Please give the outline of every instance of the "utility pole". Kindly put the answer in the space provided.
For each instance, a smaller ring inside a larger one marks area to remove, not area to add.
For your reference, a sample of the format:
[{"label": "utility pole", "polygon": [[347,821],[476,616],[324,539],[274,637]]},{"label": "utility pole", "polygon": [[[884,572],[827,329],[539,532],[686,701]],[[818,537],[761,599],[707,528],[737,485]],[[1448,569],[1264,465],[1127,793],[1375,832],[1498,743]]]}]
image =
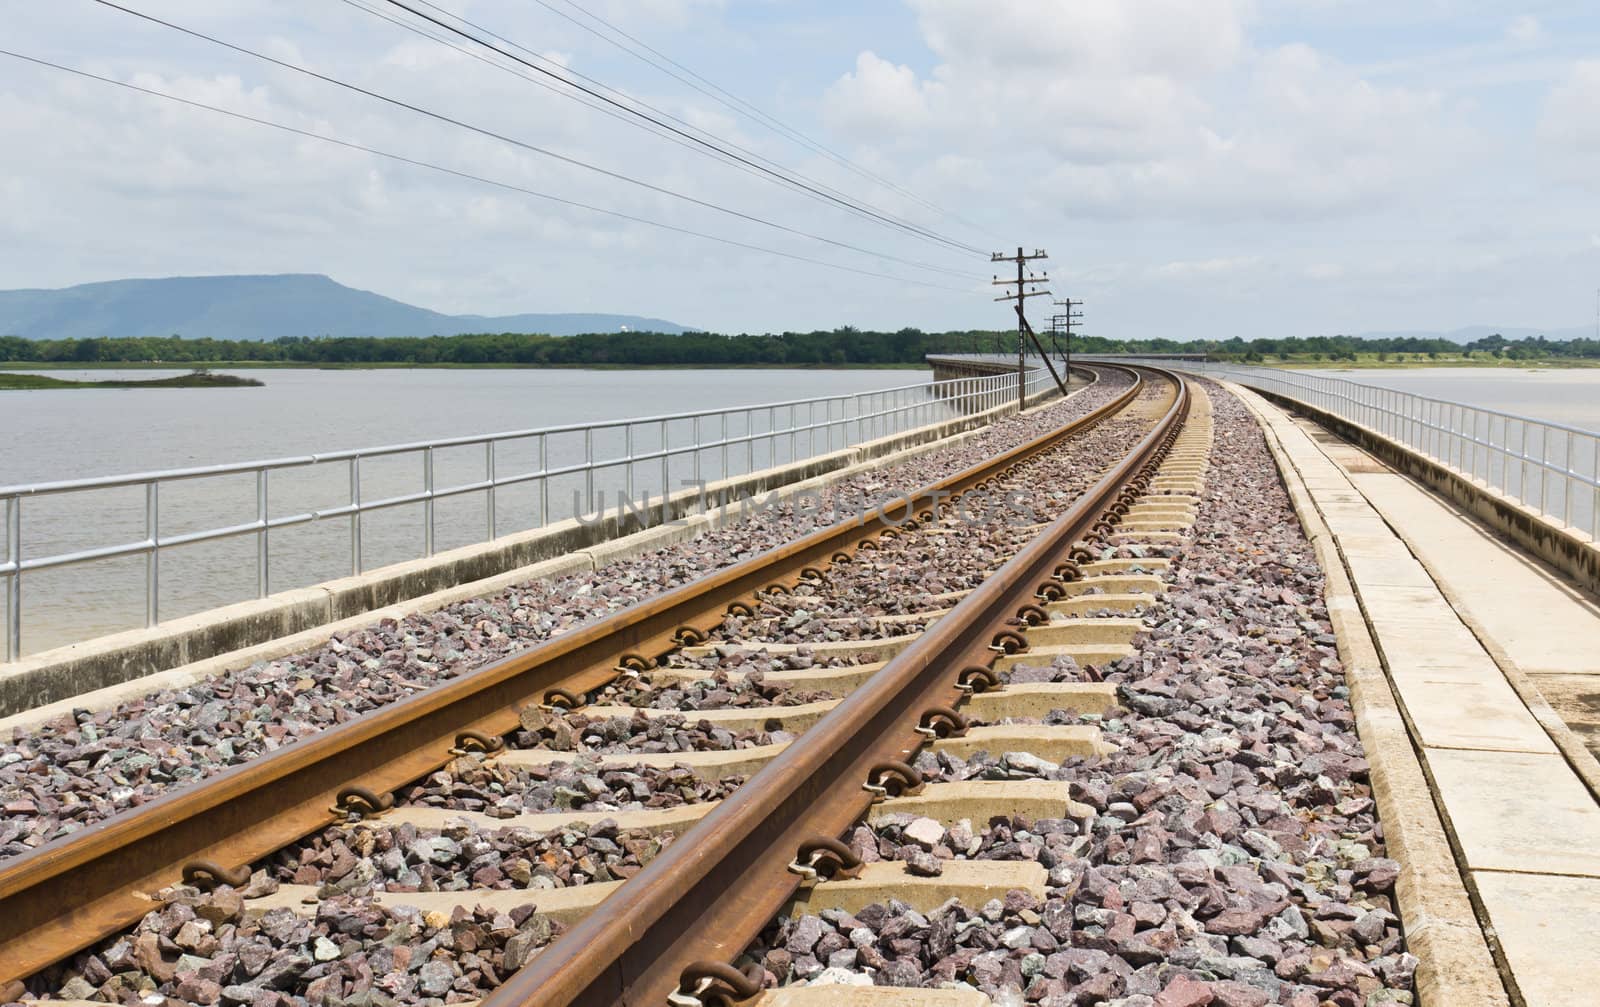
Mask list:
[{"label": "utility pole", "polygon": [[[1015,262],[1017,271],[1017,280],[1001,280],[996,276],[992,283],[997,286],[1016,286],[1015,292],[994,299],[998,301],[1014,301],[1018,320],[1017,356],[1018,406],[1020,411],[1025,407],[1026,393],[1025,360],[1025,341],[1030,333],[1024,310],[1026,298],[1034,296],[1048,296],[1050,291],[1039,289],[1040,284],[1048,283],[1048,276],[1029,276],[1027,262],[1049,258],[1047,252],[1038,248],[1030,256],[1019,246],[1014,257],[1001,253],[992,253],[991,262]],[[1045,361],[1054,374],[1054,369],[1046,356]]]},{"label": "utility pole", "polygon": [[1066,352],[1064,366],[1070,376],[1071,339],[1073,323],[1082,319],[1083,315],[1080,309],[1084,302],[1080,300],[1076,301],[1069,298],[1065,300],[1052,302],[1057,306],[1066,308],[1065,314],[1053,317],[1062,319],[1066,345]]}]

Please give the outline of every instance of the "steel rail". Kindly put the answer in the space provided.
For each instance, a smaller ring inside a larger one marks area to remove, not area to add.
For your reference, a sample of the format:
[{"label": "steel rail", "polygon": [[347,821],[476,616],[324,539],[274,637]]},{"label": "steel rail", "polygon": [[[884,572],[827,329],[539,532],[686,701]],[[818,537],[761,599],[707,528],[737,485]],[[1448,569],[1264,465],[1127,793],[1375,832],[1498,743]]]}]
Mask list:
[{"label": "steel rail", "polygon": [[486,999],[483,1007],[601,1007],[661,1007],[679,986],[681,970],[691,962],[735,960],[804,882],[787,868],[808,838],[840,836],[867,812],[873,797],[863,788],[874,766],[889,760],[905,761],[927,740],[915,730],[924,711],[954,707],[965,694],[956,686],[962,669],[994,662],[993,638],[1051,576],[1053,569],[1140,471],[1166,454],[1188,413],[1189,392],[1181,377],[1162,371],[1175,387],[1174,402],[1154,430],[1067,511],[916,641],[802,735],[694,827]]},{"label": "steel rail", "polygon": [[1085,417],[875,509],[810,534],[390,705],[178,790],[0,864],[0,986],[21,979],[140,919],[151,907],[150,893],[179,881],[184,866],[203,859],[228,866],[251,863],[335,821],[330,810],[343,786],[356,782],[379,794],[392,791],[445,766],[463,731],[502,734],[517,727],[519,710],[559,688],[578,695],[607,685],[621,673],[620,663],[629,653],[655,657],[678,647],[678,629],[719,625],[729,605],[775,583],[793,587],[807,567],[826,567],[839,552],[850,555],[885,524],[900,524],[926,505],[973,488],[1017,462],[1098,425],[1134,401],[1144,386],[1138,370],[1116,367],[1134,375],[1133,387]]}]

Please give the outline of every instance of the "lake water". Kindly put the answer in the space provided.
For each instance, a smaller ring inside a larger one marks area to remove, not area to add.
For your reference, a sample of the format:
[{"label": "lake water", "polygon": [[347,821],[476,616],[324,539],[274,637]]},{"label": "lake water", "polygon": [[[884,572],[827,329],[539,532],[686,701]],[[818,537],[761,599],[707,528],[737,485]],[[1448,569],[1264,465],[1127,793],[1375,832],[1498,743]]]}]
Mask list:
[{"label": "lake water", "polygon": [[[417,369],[365,370],[263,369],[234,372],[264,380],[266,387],[211,389],[86,389],[0,392],[0,486],[240,462],[633,417],[666,415],[899,387],[931,380],[925,370],[655,370]],[[144,624],[145,560],[135,556],[25,574],[23,652]],[[22,504],[22,555],[29,559],[144,540],[146,490],[130,486],[81,495],[31,497]],[[253,535],[175,548],[161,557],[159,595],[162,620],[257,595],[257,541]],[[164,483],[158,489],[161,538],[255,521],[259,508],[256,476],[244,474]],[[307,585],[350,574],[350,518],[337,517],[276,529],[270,534],[270,591]],[[600,430],[587,447],[582,432],[523,439],[496,446],[494,469],[501,478],[541,471],[580,463],[590,449],[600,459],[621,458],[629,449],[627,429]],[[502,535],[568,517],[590,502],[582,474],[505,486],[496,491],[495,528]],[[341,460],[277,471],[269,479],[268,513],[275,518],[346,506],[351,494],[350,464]],[[363,516],[360,535],[362,567],[368,569],[423,555],[424,506],[417,502]],[[829,429],[703,451],[697,470],[704,479],[757,469],[827,449]],[[436,552],[488,538],[487,494],[476,492],[436,501],[434,519]],[[420,492],[425,480],[421,453],[361,460],[358,483],[365,503]],[[431,465],[437,489],[483,481],[488,461],[482,444],[435,450]],[[691,421],[633,427],[634,455],[692,442]],[[729,415],[725,434],[732,439],[791,426],[783,409]],[[662,464],[657,459],[634,466],[633,498],[662,491]],[[67,379],[156,378],[183,371],[45,371]],[[628,483],[624,468],[599,472],[595,488],[609,506]],[[693,455],[676,455],[664,475],[673,491],[697,473]],[[795,423],[823,422],[829,407],[798,407]],[[701,442],[722,435],[721,419],[703,423]],[[862,407],[855,402],[833,406],[835,418]],[[835,426],[833,446],[844,446],[844,430]],[[928,419],[946,408],[928,405]]]},{"label": "lake water", "polygon": [[1535,370],[1531,369],[1422,368],[1402,370],[1360,369],[1345,370],[1329,369],[1305,372],[1319,374],[1403,391],[1600,431],[1600,368]]}]

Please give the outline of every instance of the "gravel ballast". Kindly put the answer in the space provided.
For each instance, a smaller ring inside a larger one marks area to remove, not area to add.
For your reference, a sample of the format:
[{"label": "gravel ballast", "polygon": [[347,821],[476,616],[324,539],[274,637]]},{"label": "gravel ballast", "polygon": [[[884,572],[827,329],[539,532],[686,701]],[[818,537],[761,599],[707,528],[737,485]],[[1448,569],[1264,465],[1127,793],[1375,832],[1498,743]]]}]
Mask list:
[{"label": "gravel ballast", "polygon": [[[1073,797],[1095,810],[1088,821],[962,823],[947,831],[936,823],[894,821],[855,830],[850,842],[865,859],[902,859],[915,874],[936,874],[942,861],[959,857],[1036,860],[1049,871],[1046,899],[1018,891],[983,907],[949,904],[924,916],[895,901],[853,915],[827,912],[773,925],[749,952],[774,984],[974,985],[1003,1003],[1106,1004],[1110,1007],[1321,1007],[1411,1003],[1415,958],[1406,952],[1392,893],[1399,865],[1388,860],[1322,594],[1322,577],[1258,428],[1234,397],[1212,387],[1215,433],[1208,484],[1191,537],[1176,547],[1166,595],[1151,606],[1134,654],[1101,670],[1118,688],[1121,707],[1103,719],[1054,713],[1052,723],[1098,723],[1119,752],[1053,765],[1023,753],[987,753],[965,761],[923,753],[916,764],[932,779],[1053,779],[1070,781]],[[1056,680],[1073,680],[1074,668],[1018,670]]]},{"label": "gravel ballast", "polygon": [[[1073,797],[1096,811],[1088,820],[939,823],[898,817],[849,836],[866,859],[896,860],[933,877],[950,858],[1035,860],[1046,866],[1051,887],[1043,900],[1019,892],[985,906],[947,906],[924,917],[896,904],[806,918],[772,929],[752,952],[778,982],[970,983],[1009,1003],[1361,1005],[1409,999],[1409,969],[1390,900],[1394,864],[1382,859],[1382,845],[1321,597],[1321,579],[1256,427],[1229,396],[1213,391],[1217,429],[1212,476],[1193,539],[1172,547],[1103,546],[1106,556],[1174,556],[1167,596],[1151,605],[1135,657],[1091,670],[1066,660],[1008,671],[1011,682],[1106,680],[1118,684],[1122,707],[1103,719],[1053,713],[1052,723],[1098,722],[1121,752],[1057,765],[1021,752],[918,758],[930,780],[1050,778],[1072,782]],[[280,910],[254,921],[229,911],[241,893],[171,889],[136,931],[38,979],[35,992],[133,1001],[146,996],[236,1004],[434,1004],[481,997],[558,933],[526,907],[510,913],[420,914],[373,904],[370,893],[482,889],[536,891],[629,878],[672,840],[602,824],[543,832],[456,822],[438,833],[380,821],[326,830],[274,856],[250,881],[254,892],[289,883],[317,886],[325,900],[313,919]],[[823,583],[765,603],[751,619],[730,618],[713,635],[729,649],[697,663],[697,681],[620,682],[599,701],[649,706],[675,715],[603,718],[530,708],[515,744],[584,753],[583,761],[528,769],[466,756],[396,795],[398,803],[505,817],[561,809],[623,813],[716,799],[743,782],[628,765],[628,754],[753,747],[792,739],[782,730],[728,732],[693,717],[700,710],[790,706],[831,696],[779,687],[766,674],[851,663],[849,659],[761,651],[761,644],[821,644],[915,632],[851,619],[858,601],[892,599],[878,614],[926,611],[912,598],[971,587],[1030,536],[1001,520],[888,539],[869,563],[844,564]],[[553,612],[603,614],[633,589],[643,598],[738,554],[710,549],[752,548],[749,523],[621,565],[621,573],[650,569],[657,579],[598,586],[617,566],[589,579],[590,594],[569,599],[532,584],[499,629]],[[280,744],[340,721],[339,674],[376,675],[364,646],[345,645],[277,664],[312,681],[282,709],[316,708]],[[1057,459],[1063,507],[1136,430],[1112,423],[1092,433],[1076,452],[1094,463]],[[482,647],[467,665],[401,688],[423,687],[490,658]]]},{"label": "gravel ballast", "polygon": [[396,701],[735,563],[814,529],[834,511],[848,515],[961,470],[1052,430],[1103,405],[1127,386],[1115,371],[1070,399],[1026,415],[1006,418],[958,443],[899,464],[855,475],[822,490],[809,503],[752,510],[746,519],[678,544],[609,565],[598,573],[525,583],[490,596],[346,633],[311,651],[225,673],[179,690],[164,690],[100,713],[65,716],[25,732],[19,730],[0,749],[0,859],[16,856],[116,813]]}]

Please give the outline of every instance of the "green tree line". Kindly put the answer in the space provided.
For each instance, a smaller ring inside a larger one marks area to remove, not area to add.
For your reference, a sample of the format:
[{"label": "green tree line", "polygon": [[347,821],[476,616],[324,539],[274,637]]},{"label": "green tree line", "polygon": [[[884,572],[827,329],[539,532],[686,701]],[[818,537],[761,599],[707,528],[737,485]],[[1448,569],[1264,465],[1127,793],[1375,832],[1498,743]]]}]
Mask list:
[{"label": "green tree line", "polygon": [[[182,365],[252,362],[321,365],[361,364],[577,366],[739,365],[804,366],[913,364],[929,353],[1014,352],[1016,333],[984,331],[927,333],[913,327],[884,333],[846,327],[834,330],[770,335],[692,333],[677,335],[642,332],[592,334],[567,337],[509,333],[413,338],[286,337],[270,341],[235,341],[175,336],[144,338],[36,340],[0,336],[0,363],[166,363]],[[1120,341],[1076,336],[1072,347],[1079,352],[1207,353],[1218,358],[1257,361],[1274,359],[1353,360],[1357,354],[1433,356],[1466,352],[1513,359],[1600,358],[1600,340],[1586,339],[1559,341],[1538,337],[1511,341],[1497,335],[1463,345],[1440,339],[1401,338],[1369,339],[1347,336],[1270,339]]]}]

